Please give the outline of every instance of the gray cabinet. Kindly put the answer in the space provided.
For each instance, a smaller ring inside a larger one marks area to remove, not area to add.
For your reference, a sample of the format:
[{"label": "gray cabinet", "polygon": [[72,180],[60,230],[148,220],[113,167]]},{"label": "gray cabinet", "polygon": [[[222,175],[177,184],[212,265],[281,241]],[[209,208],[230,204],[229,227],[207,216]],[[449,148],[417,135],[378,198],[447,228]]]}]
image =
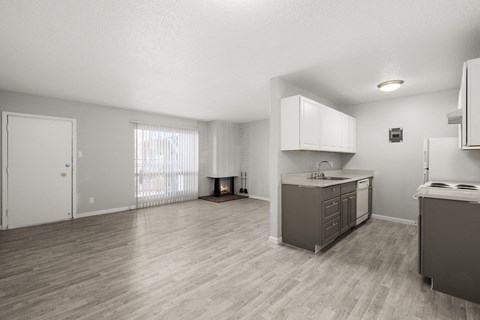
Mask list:
[{"label": "gray cabinet", "polygon": [[356,191],[348,194],[342,195],[341,200],[341,229],[342,233],[347,231],[351,228],[355,226],[356,216],[356,210],[357,206],[356,202],[357,200],[356,195]]},{"label": "gray cabinet", "polygon": [[323,188],[315,187],[309,187],[294,185],[282,185],[282,242],[312,251],[315,251],[324,247],[333,242],[337,237],[351,229],[355,225],[356,213],[356,182],[352,182]]},{"label": "gray cabinet", "polygon": [[356,222],[357,204],[357,198],[356,193],[352,193],[348,195],[349,199],[349,206],[348,223],[350,227],[354,227]]},{"label": "gray cabinet", "polygon": [[480,303],[480,256],[479,252],[480,234],[479,230],[480,222],[480,203],[420,197],[419,200],[420,204],[419,235],[419,271],[425,277],[432,278],[432,289],[456,296],[468,300]]},{"label": "gray cabinet", "polygon": [[321,194],[321,188],[311,187],[312,188],[292,185],[282,185],[282,242],[312,251],[315,251],[315,245],[319,243],[321,220],[320,222],[321,204],[320,200]]},{"label": "gray cabinet", "polygon": [[368,214],[371,215],[372,213],[373,194],[372,181],[370,181],[370,186],[368,192]]},{"label": "gray cabinet", "polygon": [[[322,216],[323,226],[321,232],[322,237],[321,244],[327,244],[333,241],[340,233],[340,199],[341,198],[337,197],[330,200],[323,201]],[[331,190],[334,188],[324,188],[327,195],[327,197],[331,196]],[[335,189],[338,190],[338,194],[340,194],[340,187],[337,186]]]},{"label": "gray cabinet", "polygon": [[349,196],[344,194],[341,198],[341,231],[342,233],[347,231],[350,227],[350,209],[349,211],[350,203]]}]

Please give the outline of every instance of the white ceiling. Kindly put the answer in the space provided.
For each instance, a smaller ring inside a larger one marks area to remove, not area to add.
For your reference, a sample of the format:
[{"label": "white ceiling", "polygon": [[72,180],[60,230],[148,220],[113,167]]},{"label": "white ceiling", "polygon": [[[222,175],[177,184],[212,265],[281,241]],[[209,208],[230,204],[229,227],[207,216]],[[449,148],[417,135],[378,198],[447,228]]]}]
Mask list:
[{"label": "white ceiling", "polygon": [[[48,1],[20,0],[1,0],[0,5],[0,88],[9,90],[206,120],[223,119],[239,122],[267,118],[269,113],[269,78],[281,76],[338,104],[351,104],[458,87],[462,61],[480,56],[480,0],[409,0],[395,1],[375,0],[309,1],[277,0],[101,0],[52,0]],[[405,80],[405,86],[393,93],[383,93],[374,87],[380,82],[399,78]]]}]

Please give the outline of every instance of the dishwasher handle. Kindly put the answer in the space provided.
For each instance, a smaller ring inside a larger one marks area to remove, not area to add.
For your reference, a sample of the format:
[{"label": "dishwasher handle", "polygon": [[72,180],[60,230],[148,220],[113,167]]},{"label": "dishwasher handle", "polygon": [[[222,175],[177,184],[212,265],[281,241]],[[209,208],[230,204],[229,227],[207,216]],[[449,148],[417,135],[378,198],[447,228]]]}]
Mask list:
[{"label": "dishwasher handle", "polygon": [[370,180],[368,179],[362,179],[364,180],[359,180],[357,183],[357,190],[360,189],[365,189],[369,187],[370,185]]}]

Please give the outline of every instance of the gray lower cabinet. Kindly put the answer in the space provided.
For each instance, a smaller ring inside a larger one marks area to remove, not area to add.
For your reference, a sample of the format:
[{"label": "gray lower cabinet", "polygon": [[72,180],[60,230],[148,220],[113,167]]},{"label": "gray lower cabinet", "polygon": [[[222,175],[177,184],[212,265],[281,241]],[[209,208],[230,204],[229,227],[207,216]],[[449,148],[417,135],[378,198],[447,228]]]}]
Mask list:
[{"label": "gray lower cabinet", "polygon": [[371,180],[370,185],[368,192],[368,214],[371,215],[372,213],[372,207],[373,195],[373,191],[372,182]]},{"label": "gray lower cabinet", "polygon": [[480,303],[480,255],[479,251],[480,237],[479,227],[480,223],[480,203],[474,202],[427,198],[419,198],[420,209],[419,226],[419,271],[425,277],[432,278],[432,289],[456,296],[468,300]]},{"label": "gray lower cabinet", "polygon": [[355,226],[356,218],[356,192],[351,193],[347,194],[341,196],[341,231],[342,233],[346,231]]},{"label": "gray lower cabinet", "polygon": [[354,227],[356,223],[357,207],[357,199],[356,192],[354,193],[349,194],[349,205],[350,203],[349,212],[349,218],[348,223],[350,227]]},{"label": "gray lower cabinet", "polygon": [[321,224],[320,217],[320,205],[321,189],[313,187],[311,188],[292,185],[282,185],[282,242],[312,251],[315,251],[315,246],[319,241],[320,234],[318,226]]},{"label": "gray lower cabinet", "polygon": [[356,182],[322,188],[293,185],[282,185],[282,242],[312,251],[315,251],[331,243],[339,236],[343,233],[351,229],[355,224],[356,214]]},{"label": "gray lower cabinet", "polygon": [[351,220],[350,213],[350,208],[349,210],[350,204],[350,200],[348,195],[343,195],[341,198],[341,232],[343,232],[347,231],[350,227],[350,218]]}]

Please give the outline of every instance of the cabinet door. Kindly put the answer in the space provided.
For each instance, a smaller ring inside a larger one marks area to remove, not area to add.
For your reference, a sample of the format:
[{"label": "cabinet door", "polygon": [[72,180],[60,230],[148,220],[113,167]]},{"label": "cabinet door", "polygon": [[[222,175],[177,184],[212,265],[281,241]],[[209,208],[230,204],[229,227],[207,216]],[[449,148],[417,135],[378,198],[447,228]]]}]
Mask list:
[{"label": "cabinet door", "polygon": [[467,146],[474,148],[480,148],[480,90],[477,88],[480,88],[480,59],[476,59],[468,61],[467,72],[467,111],[466,109],[467,117]]},{"label": "cabinet door", "polygon": [[357,202],[356,193],[354,194],[350,194],[349,197],[349,207],[350,205],[349,214],[349,224],[351,227],[355,226],[356,220]]},{"label": "cabinet door", "polygon": [[300,149],[305,150],[320,150],[320,110],[319,105],[312,101],[301,98],[300,119]]},{"label": "cabinet door", "polygon": [[342,233],[346,231],[350,228],[350,221],[349,216],[350,212],[349,197],[348,195],[346,196],[342,196],[341,199],[340,211],[341,213],[341,231]]},{"label": "cabinet door", "polygon": [[310,188],[291,185],[282,185],[282,242],[312,251],[315,251],[315,244],[321,241],[318,228],[324,227],[320,220],[320,188]]},{"label": "cabinet door", "polygon": [[347,152],[355,153],[356,151],[356,119],[352,117],[348,117],[348,121],[347,128],[348,133]]},{"label": "cabinet door", "polygon": [[336,128],[336,146],[338,151],[343,152],[347,152],[349,147],[349,134],[348,130],[349,124],[349,117],[346,115],[342,113],[338,112],[336,112],[337,123]]},{"label": "cabinet door", "polygon": [[370,187],[368,193],[368,213],[371,214],[372,214],[372,207],[373,195],[373,191],[372,187]]},{"label": "cabinet door", "polygon": [[461,84],[459,95],[458,108],[462,110],[462,123],[459,127],[459,135],[461,138],[461,143],[462,147],[467,146],[467,68],[468,62],[463,63],[463,69],[462,73]]},{"label": "cabinet door", "polygon": [[337,143],[336,139],[337,133],[337,119],[335,110],[324,106],[322,106],[321,109],[321,133],[320,131],[321,137],[321,149],[327,151],[336,151]]}]

